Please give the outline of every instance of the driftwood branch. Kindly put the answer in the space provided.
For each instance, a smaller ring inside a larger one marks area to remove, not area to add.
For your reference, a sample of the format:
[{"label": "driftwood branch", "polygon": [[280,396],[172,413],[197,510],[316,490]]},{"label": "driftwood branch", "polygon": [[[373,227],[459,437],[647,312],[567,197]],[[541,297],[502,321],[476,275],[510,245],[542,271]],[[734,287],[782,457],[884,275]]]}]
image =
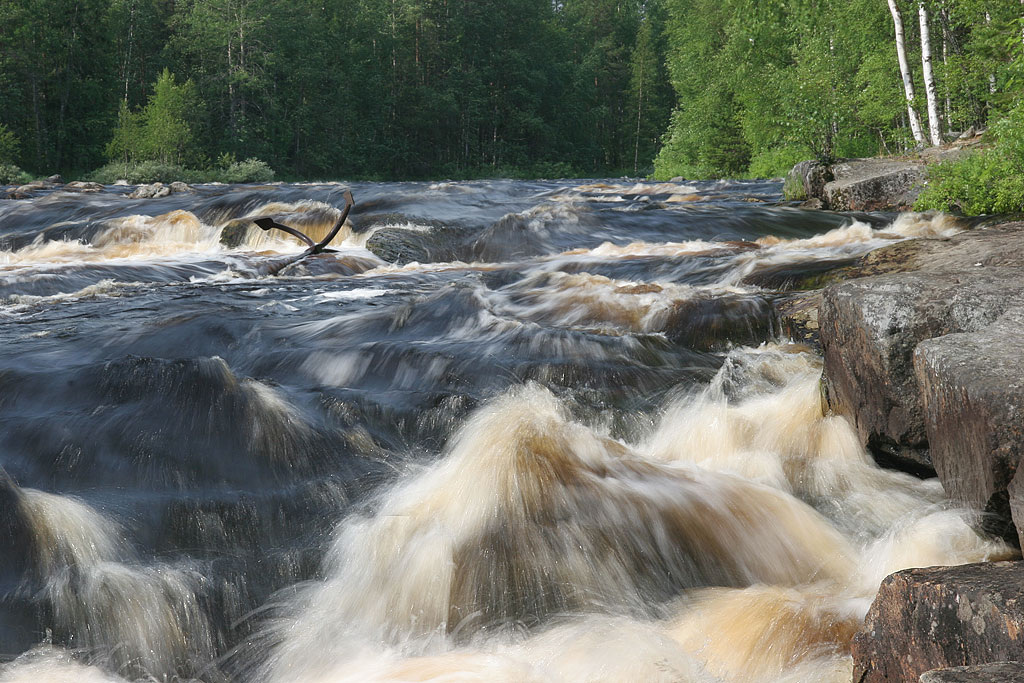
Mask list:
[{"label": "driftwood branch", "polygon": [[253,221],[257,226],[266,231],[273,229],[281,230],[303,241],[309,248],[299,258],[323,252],[330,243],[337,235],[347,219],[351,209],[355,202],[350,191],[346,190],[344,194],[346,204],[339,219],[322,241],[316,243],[305,234],[295,228],[281,224],[268,217],[257,218]]},{"label": "driftwood branch", "polygon": [[346,190],[344,196],[346,203],[339,219],[322,241],[315,243],[306,235],[297,229],[278,223],[269,217],[263,217],[253,220],[257,226],[266,231],[278,229],[292,235],[308,245],[308,249],[301,254],[274,265],[268,274],[275,275],[288,266],[298,262],[310,255],[334,251],[326,248],[336,236],[346,221],[352,207],[355,203],[350,191]]}]

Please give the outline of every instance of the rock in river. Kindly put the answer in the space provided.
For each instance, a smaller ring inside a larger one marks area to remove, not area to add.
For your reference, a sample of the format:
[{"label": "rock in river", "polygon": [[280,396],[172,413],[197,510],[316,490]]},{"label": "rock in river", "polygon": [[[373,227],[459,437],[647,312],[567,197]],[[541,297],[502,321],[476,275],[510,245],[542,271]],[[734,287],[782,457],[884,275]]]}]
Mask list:
[{"label": "rock in river", "polygon": [[887,577],[868,613],[864,627],[853,640],[854,680],[860,683],[915,683],[924,672],[938,668],[1024,660],[1024,562],[996,562],[989,563],[904,570]]}]

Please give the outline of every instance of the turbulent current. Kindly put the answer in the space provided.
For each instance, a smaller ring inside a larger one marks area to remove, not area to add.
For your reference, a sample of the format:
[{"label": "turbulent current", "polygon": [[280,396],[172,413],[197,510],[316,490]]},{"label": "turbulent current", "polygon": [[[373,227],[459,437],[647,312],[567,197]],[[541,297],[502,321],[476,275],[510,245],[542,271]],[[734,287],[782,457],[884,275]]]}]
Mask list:
[{"label": "turbulent current", "polygon": [[[184,680],[284,683],[355,681],[849,681],[849,646],[883,577],[900,568],[969,562],[1005,556],[1009,549],[976,533],[972,514],[948,504],[939,483],[876,467],[845,420],[822,410],[819,356],[784,337],[775,308],[789,286],[894,240],[954,234],[960,228],[943,216],[817,213],[784,206],[776,183],[491,182],[204,187],[158,199],[130,200],[115,188],[89,195],[53,191],[34,199],[0,202],[0,652],[0,682]],[[266,215],[320,240],[337,221],[349,188],[358,202],[329,253],[299,258],[305,245],[282,232],[262,232],[251,220]]]}]

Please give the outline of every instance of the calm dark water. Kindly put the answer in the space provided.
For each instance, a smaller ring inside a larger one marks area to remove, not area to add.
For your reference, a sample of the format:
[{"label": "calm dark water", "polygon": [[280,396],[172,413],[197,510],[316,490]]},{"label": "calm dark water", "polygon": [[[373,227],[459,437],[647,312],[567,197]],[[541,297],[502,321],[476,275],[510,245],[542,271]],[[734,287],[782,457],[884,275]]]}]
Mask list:
[{"label": "calm dark water", "polygon": [[[658,185],[615,180],[210,186],[160,199],[128,200],[117,187],[89,196],[54,191],[30,200],[0,202],[0,576],[0,654],[18,659],[1,680],[174,677],[226,680],[445,680],[456,671],[470,680],[626,680],[663,660],[666,680],[772,680],[784,671],[718,661],[693,633],[715,634],[732,610],[796,624],[792,649],[829,676],[845,667],[844,640],[861,617],[878,570],[851,559],[869,550],[894,567],[892,539],[942,506],[938,485],[876,470],[840,424],[815,407],[817,358],[782,339],[774,307],[792,277],[850,259],[890,240],[951,229],[942,220],[805,211],[782,204],[779,183],[725,181]],[[335,223],[347,188],[357,203],[333,253],[296,260],[303,247],[289,236],[261,232],[250,219],[268,214],[319,239]],[[794,475],[792,462],[818,462],[824,454],[861,478],[843,484]],[[742,591],[709,613],[677,607],[679,597],[709,585]],[[956,515],[945,523],[971,539],[955,562],[995,552]],[[628,650],[632,670],[600,663],[610,639]],[[822,637],[793,611],[817,610],[813,623],[841,624]],[[759,584],[805,590],[798,599],[746,589]],[[563,658],[575,648],[598,669],[575,669]],[[746,636],[724,634],[712,644],[727,651]],[[866,519],[881,498],[889,511]]]}]

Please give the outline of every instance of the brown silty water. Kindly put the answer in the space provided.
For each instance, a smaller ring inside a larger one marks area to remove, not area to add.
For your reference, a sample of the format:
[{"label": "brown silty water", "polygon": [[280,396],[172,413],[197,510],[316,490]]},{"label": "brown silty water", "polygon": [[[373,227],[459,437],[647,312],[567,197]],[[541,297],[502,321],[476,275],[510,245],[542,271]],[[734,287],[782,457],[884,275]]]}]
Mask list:
[{"label": "brown silty water", "polygon": [[[901,568],[1006,558],[1011,549],[974,531],[973,514],[950,505],[937,482],[877,468],[845,420],[822,410],[819,356],[781,336],[774,308],[780,271],[792,280],[899,238],[951,235],[962,228],[946,217],[801,211],[782,205],[776,183],[490,182],[208,187],[158,200],[128,200],[112,187],[95,197],[59,193],[0,205],[0,492],[0,681],[172,680],[298,682],[369,681],[848,681],[853,670],[848,648],[883,577]],[[251,220],[268,215],[319,240],[335,224],[347,188],[358,201],[332,252],[296,261],[304,245],[289,236],[258,229]]]}]

